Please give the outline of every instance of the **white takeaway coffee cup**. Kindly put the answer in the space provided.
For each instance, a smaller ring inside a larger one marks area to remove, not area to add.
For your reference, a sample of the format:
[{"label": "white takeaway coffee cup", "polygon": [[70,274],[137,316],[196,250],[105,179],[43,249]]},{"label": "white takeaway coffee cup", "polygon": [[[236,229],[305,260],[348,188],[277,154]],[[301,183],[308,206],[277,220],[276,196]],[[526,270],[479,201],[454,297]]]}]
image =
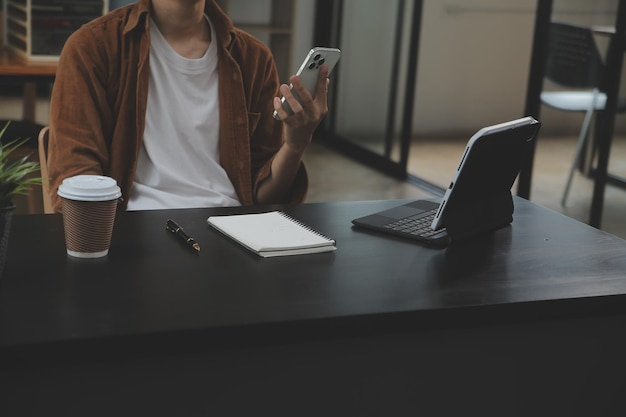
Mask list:
[{"label": "white takeaway coffee cup", "polygon": [[121,195],[121,191],[114,178],[98,175],[78,175],[64,180],[60,186],[57,193],[61,197],[66,247],[68,255],[80,258],[100,258],[108,255],[112,234],[118,201]]}]

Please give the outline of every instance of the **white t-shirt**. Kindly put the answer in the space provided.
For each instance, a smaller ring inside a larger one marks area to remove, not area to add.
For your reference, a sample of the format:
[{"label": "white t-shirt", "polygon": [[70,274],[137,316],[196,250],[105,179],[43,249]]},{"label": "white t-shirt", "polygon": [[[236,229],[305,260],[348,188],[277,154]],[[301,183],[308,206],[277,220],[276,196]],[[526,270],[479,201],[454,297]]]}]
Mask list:
[{"label": "white t-shirt", "polygon": [[[152,20],[150,26],[151,45],[150,50],[150,77],[145,127],[135,179],[130,195],[128,210],[140,210],[240,205],[236,192],[225,171],[219,163],[219,125],[218,62],[216,41],[212,41],[203,57],[196,59],[187,59],[176,53],[160,32]],[[216,39],[210,20],[212,40]]]}]

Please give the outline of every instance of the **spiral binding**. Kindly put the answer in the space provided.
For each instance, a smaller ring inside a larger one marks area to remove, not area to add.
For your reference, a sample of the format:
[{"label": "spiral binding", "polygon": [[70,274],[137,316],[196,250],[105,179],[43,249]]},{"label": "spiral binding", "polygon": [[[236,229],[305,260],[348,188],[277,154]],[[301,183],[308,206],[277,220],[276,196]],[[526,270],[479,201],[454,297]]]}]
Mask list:
[{"label": "spiral binding", "polygon": [[325,235],[305,224],[297,220],[291,216],[285,213],[286,212],[278,211],[279,215],[296,224],[300,227],[306,230],[311,232],[316,235],[325,239],[330,242],[336,242],[335,240]]}]

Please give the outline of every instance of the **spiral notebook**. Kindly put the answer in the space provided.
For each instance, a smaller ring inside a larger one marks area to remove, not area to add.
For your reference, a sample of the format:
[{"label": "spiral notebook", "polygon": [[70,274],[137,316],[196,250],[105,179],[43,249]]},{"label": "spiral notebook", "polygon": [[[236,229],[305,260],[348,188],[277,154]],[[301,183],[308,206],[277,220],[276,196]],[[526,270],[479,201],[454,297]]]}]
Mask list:
[{"label": "spiral notebook", "polygon": [[301,223],[281,211],[271,211],[262,213],[231,215],[211,216],[206,220],[209,225],[258,255],[264,257],[269,257],[304,254],[327,252],[336,250],[335,241]]}]

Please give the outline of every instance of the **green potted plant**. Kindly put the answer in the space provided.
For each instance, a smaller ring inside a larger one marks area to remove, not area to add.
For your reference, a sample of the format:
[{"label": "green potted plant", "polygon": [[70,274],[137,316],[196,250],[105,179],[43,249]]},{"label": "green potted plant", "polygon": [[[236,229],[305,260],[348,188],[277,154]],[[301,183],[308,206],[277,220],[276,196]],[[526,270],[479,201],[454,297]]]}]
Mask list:
[{"label": "green potted plant", "polygon": [[23,139],[19,138],[6,140],[3,136],[9,125],[8,122],[0,132],[0,276],[2,275],[5,259],[9,236],[12,215],[15,205],[13,202],[13,198],[18,195],[27,193],[30,186],[41,183],[41,177],[31,175],[32,173],[39,172],[39,165],[37,162],[29,161],[29,156],[15,157],[14,152],[28,140],[28,138]]}]

